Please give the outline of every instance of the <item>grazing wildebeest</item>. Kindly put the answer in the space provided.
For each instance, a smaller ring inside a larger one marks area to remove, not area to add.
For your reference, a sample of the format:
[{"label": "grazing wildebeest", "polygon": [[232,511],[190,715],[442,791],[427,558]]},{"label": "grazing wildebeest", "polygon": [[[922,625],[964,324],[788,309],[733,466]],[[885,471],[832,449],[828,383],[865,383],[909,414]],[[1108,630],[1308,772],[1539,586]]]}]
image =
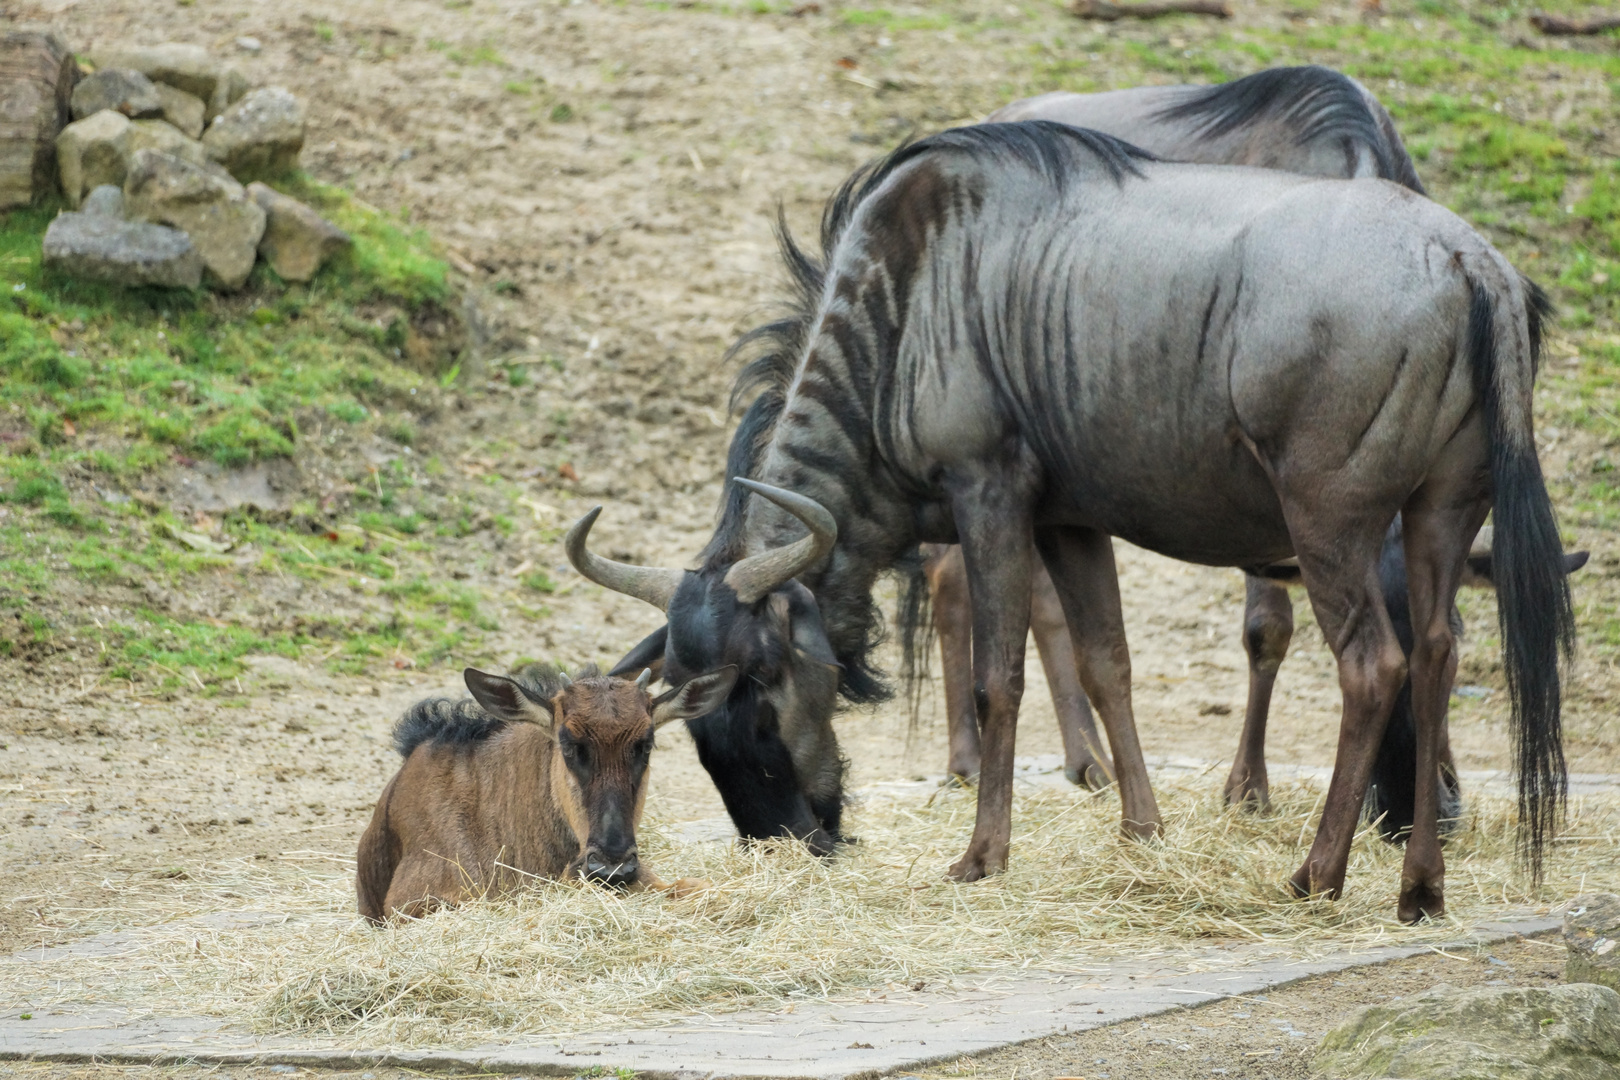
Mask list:
[{"label": "grazing wildebeest", "polygon": [[[951,876],[972,881],[1007,865],[1013,753],[1029,616],[1031,537],[1060,594],[1082,682],[1109,734],[1128,833],[1154,835],[1162,828],[1135,730],[1111,535],[1188,562],[1256,568],[1294,556],[1318,621],[1337,659],[1345,706],[1335,768],[1312,849],[1290,883],[1299,895],[1339,895],[1377,742],[1408,669],[1385,609],[1376,567],[1384,535],[1400,512],[1415,640],[1410,661],[1417,731],[1415,823],[1406,850],[1398,912],[1406,920],[1443,911],[1443,859],[1437,831],[1438,733],[1456,657],[1449,613],[1471,540],[1494,507],[1494,561],[1516,747],[1524,846],[1536,868],[1564,792],[1558,654],[1573,647],[1573,616],[1556,525],[1534,450],[1530,402],[1540,334],[1540,295],[1458,217],[1394,183],[1315,179],[1266,170],[1163,162],[1101,133],[1042,121],[957,128],[904,147],[845,183],[824,217],[825,270],[791,246],[787,258],[809,301],[800,319],[771,331],[783,345],[747,376],[766,383],[735,436],[721,519],[696,571],[634,568],[583,557],[590,516],[571,530],[569,554],[585,576],[666,608],[665,676],[698,658],[749,656],[737,685],[756,695],[756,657],[768,657],[795,675],[823,661],[797,637],[816,612],[844,687],[869,680],[873,581],[920,542],[962,543],[974,597],[975,698],[985,745],[974,834]],[[729,762],[750,765],[773,740],[783,767],[798,763],[759,711]],[[802,776],[772,771],[774,788],[798,795],[783,806],[809,809]],[[722,793],[762,781],[710,768]]]},{"label": "grazing wildebeest", "polygon": [[730,693],[737,669],[723,669],[697,677],[654,699],[646,691],[651,672],[635,682],[601,675],[586,667],[575,680],[552,668],[532,664],[508,678],[467,668],[465,680],[474,700],[431,699],[412,705],[396,727],[393,741],[406,762],[383,791],[357,851],[357,888],[360,914],[376,924],[395,914],[411,918],[479,896],[500,894],[527,879],[581,877],[610,886],[665,887],[637,856],[636,833],[649,781],[648,765],[657,726],[712,711]]},{"label": "grazing wildebeest", "polygon": [[[1220,85],[1145,87],[1090,94],[1055,92],[1014,102],[992,113],[987,122],[1050,120],[1102,131],[1168,160],[1258,166],[1308,175],[1343,178],[1376,177],[1396,182],[1421,194],[1425,191],[1387,110],[1364,86],[1338,71],[1315,65],[1270,69]],[[1263,751],[1270,699],[1278,668],[1287,653],[1294,624],[1287,589],[1264,576],[1247,574],[1242,637],[1250,664],[1249,694],[1239,746],[1224,791],[1229,804],[1263,807],[1270,797]],[[932,621],[942,652],[950,775],[972,779],[980,769],[980,739],[969,689],[971,612],[965,563],[957,546],[926,545],[921,573],[910,586],[932,593]],[[1065,751],[1065,773],[1072,782],[1096,789],[1112,781],[1112,766],[1102,749],[1091,710],[1077,679],[1062,608],[1048,574],[1036,560],[1030,624],[1048,682]],[[927,606],[912,599],[902,606],[902,638],[908,649],[908,672],[926,672],[926,658],[909,655],[913,647],[927,648],[927,633],[903,620],[924,614]],[[1381,752],[1373,780],[1376,791],[1411,790],[1411,780],[1383,776],[1385,765],[1409,771],[1411,763]],[[1442,777],[1452,802],[1457,801],[1453,768]],[[1397,713],[1388,737],[1394,737],[1403,716]]]}]

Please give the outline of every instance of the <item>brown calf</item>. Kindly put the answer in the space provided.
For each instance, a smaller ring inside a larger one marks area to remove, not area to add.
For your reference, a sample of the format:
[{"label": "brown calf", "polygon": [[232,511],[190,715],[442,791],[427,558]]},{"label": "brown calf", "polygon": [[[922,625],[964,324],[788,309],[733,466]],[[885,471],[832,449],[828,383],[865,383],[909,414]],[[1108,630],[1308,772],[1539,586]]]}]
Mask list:
[{"label": "brown calf", "polygon": [[416,918],[436,908],[510,890],[524,879],[580,877],[613,887],[664,887],[638,859],[635,834],[646,795],[655,728],[670,721],[704,715],[724,701],[737,677],[734,666],[696,677],[654,699],[647,693],[648,672],[634,682],[585,670],[576,681],[552,668],[532,664],[508,678],[467,668],[464,679],[475,700],[428,699],[410,708],[396,727],[393,740],[406,762],[384,790],[358,848],[357,887],[360,914],[377,924],[394,915]]}]

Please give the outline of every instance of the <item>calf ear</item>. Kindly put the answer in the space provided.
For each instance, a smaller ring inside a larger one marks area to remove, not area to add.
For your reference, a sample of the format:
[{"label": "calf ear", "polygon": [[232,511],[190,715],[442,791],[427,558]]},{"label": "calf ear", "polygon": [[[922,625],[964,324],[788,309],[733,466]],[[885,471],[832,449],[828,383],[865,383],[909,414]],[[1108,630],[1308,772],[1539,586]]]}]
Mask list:
[{"label": "calf ear", "polygon": [[1589,559],[1590,555],[1589,551],[1584,550],[1564,555],[1564,567],[1566,575],[1571,574],[1585,566]]},{"label": "calf ear", "polygon": [[655,727],[674,720],[696,718],[714,711],[722,705],[735,685],[739,673],[736,665],[729,665],[714,671],[694,678],[655,699],[653,706],[653,718]]},{"label": "calf ear", "polygon": [[469,668],[463,672],[466,685],[479,705],[492,717],[507,722],[529,722],[549,728],[554,720],[549,702],[536,702],[512,679]]}]

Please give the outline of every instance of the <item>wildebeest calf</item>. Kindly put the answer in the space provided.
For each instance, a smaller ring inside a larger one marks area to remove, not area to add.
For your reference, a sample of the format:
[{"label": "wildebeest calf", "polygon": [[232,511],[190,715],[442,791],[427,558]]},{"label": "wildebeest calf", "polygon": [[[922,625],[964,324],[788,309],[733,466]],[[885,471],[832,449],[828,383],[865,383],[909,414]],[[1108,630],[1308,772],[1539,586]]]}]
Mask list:
[{"label": "wildebeest calf", "polygon": [[649,761],[657,726],[714,711],[731,691],[738,669],[729,666],[694,678],[654,699],[647,693],[648,672],[635,681],[603,676],[587,667],[576,680],[550,667],[532,664],[508,678],[467,668],[464,677],[474,700],[431,699],[412,706],[396,727],[393,740],[406,762],[384,790],[357,850],[357,888],[360,914],[377,924],[394,915],[413,917],[475,897],[503,893],[528,878],[583,878],[610,886],[664,887],[637,856],[636,831],[649,781]]}]

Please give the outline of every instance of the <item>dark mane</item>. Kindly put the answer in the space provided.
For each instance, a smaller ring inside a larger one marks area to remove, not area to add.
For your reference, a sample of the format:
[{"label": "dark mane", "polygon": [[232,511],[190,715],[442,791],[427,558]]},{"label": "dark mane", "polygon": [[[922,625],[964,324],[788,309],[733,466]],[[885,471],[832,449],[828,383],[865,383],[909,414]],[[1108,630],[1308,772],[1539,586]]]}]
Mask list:
[{"label": "dark mane", "polygon": [[[416,747],[425,743],[454,746],[468,745],[485,740],[504,729],[508,724],[488,715],[471,697],[458,700],[442,698],[426,699],[411,706],[396,724],[392,736],[395,749],[404,757],[408,757]],[[558,667],[544,664],[529,664],[509,676],[532,701],[539,703],[551,700],[567,683],[567,679]],[[575,674],[574,679],[594,677],[599,673],[594,665],[588,665]]]},{"label": "dark mane", "polygon": [[1268,118],[1293,129],[1295,141],[1301,144],[1326,136],[1351,139],[1368,147],[1376,158],[1379,175],[1421,193],[1426,192],[1385,110],[1371,106],[1367,94],[1354,80],[1333,69],[1313,65],[1265,70],[1236,80],[1197,91],[1186,100],[1160,110],[1157,119],[1200,121],[1199,138],[1216,139]]},{"label": "dark mane", "polygon": [[[744,334],[726,353],[726,361],[752,354],[734,382],[729,405],[734,412],[752,395],[730,444],[722,503],[715,532],[699,557],[701,568],[711,571],[742,556],[748,492],[731,482],[733,477],[753,477],[786,403],[787,393],[808,343],[826,285],[827,261],[843,237],[858,208],[901,166],[925,154],[950,151],[1015,160],[1045,175],[1061,192],[1075,150],[1088,151],[1116,183],[1139,173],[1136,162],[1156,159],[1148,152],[1104,133],[1039,119],[1015,123],[981,124],[947,130],[901,146],[858,169],[840,185],[824,207],[820,228],[820,254],[803,249],[791,233],[780,204],[774,231],[789,281],[785,309],[780,316]],[[881,612],[872,604],[860,645],[851,655],[837,657],[843,668],[839,692],[848,700],[858,703],[882,701],[891,695],[880,672],[869,664],[869,653],[881,643]]]}]

